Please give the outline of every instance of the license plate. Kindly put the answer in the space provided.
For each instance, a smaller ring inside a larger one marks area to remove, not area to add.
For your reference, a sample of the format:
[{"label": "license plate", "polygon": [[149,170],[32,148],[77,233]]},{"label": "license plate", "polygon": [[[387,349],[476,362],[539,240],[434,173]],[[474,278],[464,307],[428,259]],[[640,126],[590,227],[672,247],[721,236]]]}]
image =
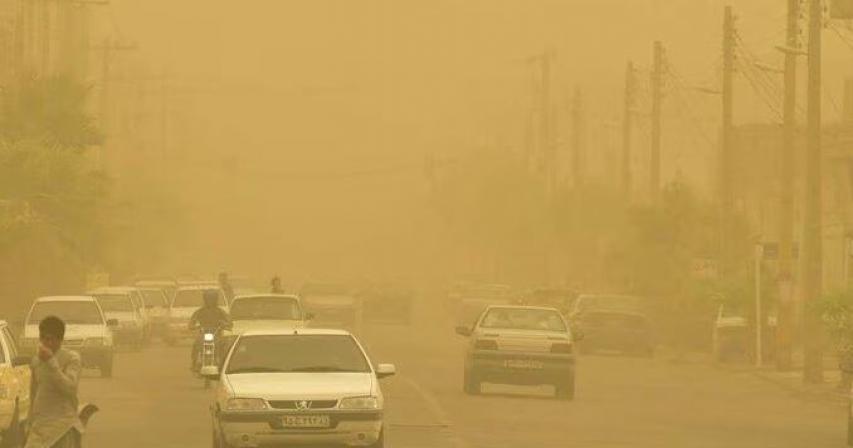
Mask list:
[{"label": "license plate", "polygon": [[544,363],[542,361],[528,360],[506,360],[503,365],[508,368],[519,369],[541,369],[544,367]]},{"label": "license plate", "polygon": [[329,416],[305,415],[306,416],[299,415],[301,416],[287,416],[283,417],[283,426],[290,428],[328,428],[330,425],[330,420]]}]

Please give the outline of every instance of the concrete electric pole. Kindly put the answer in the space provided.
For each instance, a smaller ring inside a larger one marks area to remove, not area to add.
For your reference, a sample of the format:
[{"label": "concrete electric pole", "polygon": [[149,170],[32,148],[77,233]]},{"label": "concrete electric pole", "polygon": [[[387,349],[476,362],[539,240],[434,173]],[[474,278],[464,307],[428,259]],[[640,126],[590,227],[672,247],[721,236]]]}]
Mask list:
[{"label": "concrete electric pole", "polygon": [[653,201],[657,201],[660,195],[661,179],[660,170],[661,166],[661,122],[663,91],[663,47],[661,41],[655,41],[653,48],[653,67],[651,75],[651,94],[652,98],[651,113],[651,149],[650,172],[650,194]]},{"label": "concrete electric pole", "polygon": [[631,150],[633,107],[635,103],[636,91],[635,69],[633,63],[629,61],[626,68],[625,81],[623,123],[623,141],[621,159],[622,181],[622,189],[623,195],[626,201],[630,200],[631,194],[632,175],[631,158]]}]

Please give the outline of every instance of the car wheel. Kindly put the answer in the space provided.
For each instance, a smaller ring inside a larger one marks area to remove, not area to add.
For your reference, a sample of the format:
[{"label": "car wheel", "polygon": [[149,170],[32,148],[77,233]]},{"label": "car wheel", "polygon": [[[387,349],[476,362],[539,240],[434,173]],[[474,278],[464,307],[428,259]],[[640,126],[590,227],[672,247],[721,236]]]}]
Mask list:
[{"label": "car wheel", "polygon": [[24,425],[21,425],[19,408],[17,402],[16,403],[9,426],[4,432],[0,447],[5,448],[19,448],[23,446],[24,440]]},{"label": "car wheel", "polygon": [[473,369],[470,371],[465,370],[463,381],[463,388],[465,393],[471,395],[479,395],[481,392],[481,381],[478,374]]},{"label": "car wheel", "polygon": [[575,378],[573,373],[567,380],[560,384],[555,384],[556,393],[556,397],[563,400],[573,400],[575,396]]},{"label": "car wheel", "polygon": [[111,378],[113,371],[113,356],[108,356],[102,363],[100,367],[100,372],[102,377],[107,378]]}]

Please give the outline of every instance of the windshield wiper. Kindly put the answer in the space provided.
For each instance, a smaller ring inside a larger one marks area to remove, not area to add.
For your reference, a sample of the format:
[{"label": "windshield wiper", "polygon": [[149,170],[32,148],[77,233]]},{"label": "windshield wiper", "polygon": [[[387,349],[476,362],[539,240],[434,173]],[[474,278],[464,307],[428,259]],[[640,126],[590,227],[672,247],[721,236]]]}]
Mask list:
[{"label": "windshield wiper", "polygon": [[256,373],[281,373],[286,371],[281,369],[268,367],[254,366],[256,367],[249,367],[239,368],[227,371],[226,374]]},{"label": "windshield wiper", "polygon": [[346,369],[334,366],[305,366],[307,367],[302,367],[291,369],[290,372],[357,372],[357,370],[350,369]]}]

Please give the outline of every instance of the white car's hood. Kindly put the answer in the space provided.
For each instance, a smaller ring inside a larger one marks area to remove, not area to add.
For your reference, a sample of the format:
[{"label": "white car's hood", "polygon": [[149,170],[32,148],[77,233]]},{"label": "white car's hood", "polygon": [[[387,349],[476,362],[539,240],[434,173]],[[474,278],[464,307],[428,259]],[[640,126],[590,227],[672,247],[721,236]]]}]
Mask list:
[{"label": "white car's hood", "polygon": [[338,399],[346,397],[375,395],[375,376],[371,373],[247,373],[226,375],[226,381],[232,392],[232,396],[242,398],[263,398],[268,400],[327,399]]},{"label": "white car's hood", "polygon": [[233,327],[228,333],[235,335],[240,335],[248,331],[265,331],[287,329],[291,328],[296,329],[305,327],[304,321],[298,320],[235,320],[233,323]]},{"label": "white car's hood", "polygon": [[[98,325],[88,325],[68,324],[66,327],[65,340],[76,340],[99,337],[105,337],[107,332],[107,328],[104,324]],[[36,339],[39,337],[39,332],[38,325],[33,324],[25,325],[24,337]]]}]

